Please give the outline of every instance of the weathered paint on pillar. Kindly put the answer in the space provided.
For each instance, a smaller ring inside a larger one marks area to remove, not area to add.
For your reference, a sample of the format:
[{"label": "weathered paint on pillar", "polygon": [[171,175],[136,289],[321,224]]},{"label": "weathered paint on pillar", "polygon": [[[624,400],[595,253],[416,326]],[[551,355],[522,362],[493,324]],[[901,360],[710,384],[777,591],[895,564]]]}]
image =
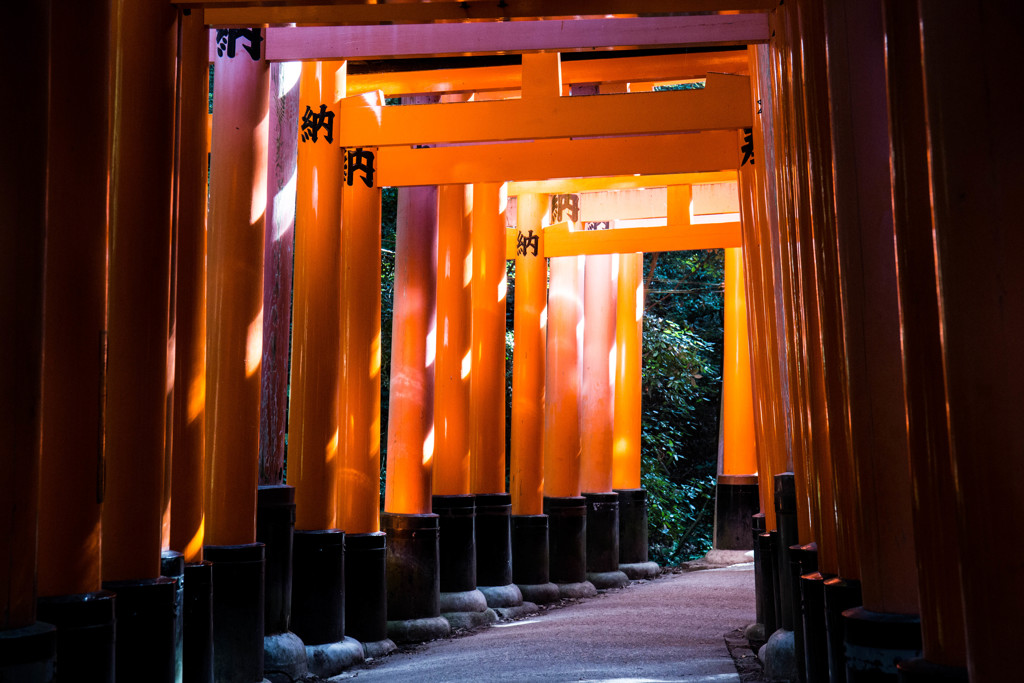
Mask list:
[{"label": "weathered paint on pillar", "polygon": [[259,444],[260,364],[262,353],[262,267],[267,184],[269,67],[264,58],[262,31],[254,28],[248,35],[240,36],[215,59],[214,108],[208,234],[206,489],[206,545],[237,545],[255,542],[255,515]]},{"label": "weathered paint on pillar", "polygon": [[618,282],[616,318],[616,366],[613,445],[613,489],[641,489],[640,473],[641,467],[641,392],[643,301],[643,253],[619,254]]},{"label": "weathered paint on pillar", "polygon": [[117,9],[117,27],[113,50],[114,78],[110,200],[106,414],[106,486],[104,494],[102,580],[107,581],[150,579],[160,576],[161,530],[161,500],[163,492],[168,350],[168,324],[176,42],[176,11],[171,6],[123,3]]},{"label": "weathered paint on pillar", "polygon": [[268,196],[264,238],[263,336],[262,345],[261,376],[259,483],[263,485],[284,484],[284,470],[288,401],[294,248],[297,169],[297,137],[294,132],[299,125],[299,78],[302,64],[296,62],[275,62],[270,65],[271,90],[268,174]]},{"label": "weathered paint on pillar", "polygon": [[[35,622],[35,593],[42,373],[44,250],[46,230],[47,146],[47,126],[39,126],[40,116],[44,122],[48,106],[49,38],[50,4],[39,2],[20,5],[15,15],[20,21],[17,29],[0,46],[0,55],[6,63],[19,66],[10,70],[6,86],[18,93],[18,106],[0,107],[0,123],[5,134],[0,141],[0,155],[6,162],[0,165],[0,223],[6,227],[0,231],[0,291],[18,293],[0,298],[0,351],[9,362],[0,363],[0,426],[6,439],[0,455],[6,485],[0,501],[0,556],[5,558],[0,571],[0,631],[25,627]],[[35,129],[37,135],[24,134]]]},{"label": "weathered paint on pillar", "polygon": [[431,482],[434,450],[433,401],[438,194],[436,187],[424,186],[399,189],[398,196],[391,379],[389,413],[387,467],[384,509],[388,512],[407,514],[431,513]]},{"label": "weathered paint on pillar", "polygon": [[[340,317],[341,369],[341,395],[339,401],[339,424],[342,440],[337,490],[338,526],[350,534],[379,532],[380,491],[381,317],[381,191],[375,180],[375,149],[349,150],[345,154],[365,154],[362,158],[369,170],[356,171],[351,163],[342,188],[343,198]],[[376,102],[377,92],[368,97]]]},{"label": "weathered paint on pillar", "polygon": [[579,368],[577,329],[582,320],[582,307],[579,298],[579,256],[550,258],[550,280],[548,298],[548,318],[546,350],[544,445],[544,496],[549,497],[571,497],[580,496]]},{"label": "weathered paint on pillar", "polygon": [[473,416],[471,423],[471,473],[473,493],[503,493],[505,489],[505,360],[506,292],[505,226],[504,215],[506,197],[503,186],[493,183],[474,185],[472,223],[472,366],[470,387]]},{"label": "weathered paint on pillar", "polygon": [[584,286],[584,335],[580,406],[581,458],[581,491],[586,492],[608,492],[612,490],[612,455],[614,408],[615,337],[616,327],[616,282],[618,255],[595,255],[585,257]]},{"label": "weathered paint on pillar", "polygon": [[514,344],[513,375],[510,491],[512,498],[512,515],[539,515],[543,513],[543,459],[544,437],[546,299],[547,289],[547,264],[543,249],[543,225],[547,212],[548,201],[546,195],[522,194],[517,199],[517,220],[516,289],[514,316]]},{"label": "weathered paint on pillar", "polygon": [[[100,538],[103,492],[103,397],[106,326],[107,177],[109,157],[110,74],[109,69],[110,4],[105,2],[87,8],[74,3],[53,14],[51,28],[50,106],[54,112],[75,111],[74,123],[62,116],[50,117],[49,138],[45,313],[43,339],[42,457],[40,479],[38,584],[40,597],[94,592],[100,589]],[[83,31],[97,39],[93,47],[82,51],[75,38]]]},{"label": "weathered paint on pillar", "polygon": [[476,254],[472,242],[474,186],[446,185],[439,188],[439,220],[437,286],[437,353],[435,374],[434,417],[435,453],[433,476],[433,494],[438,495],[461,495],[471,493],[470,434],[475,411],[470,410],[470,379],[474,364],[471,355],[472,319],[472,304],[471,292],[474,273],[472,261]]},{"label": "weathered paint on pillar", "polygon": [[1019,350],[1024,333],[1024,273],[1020,266],[1024,235],[1020,229],[1019,189],[1024,181],[1019,156],[1007,142],[1006,133],[1018,127],[1021,108],[1020,73],[1006,66],[1019,63],[1020,43],[1014,36],[1024,18],[1021,4],[1005,1],[949,6],[943,3],[918,3],[920,18],[916,23],[922,52],[932,221],[948,421],[957,495],[955,500],[962,553],[962,579],[968,670],[971,681],[1012,680],[1020,675],[1014,657],[999,645],[999,634],[1017,632],[1024,603],[1024,593],[1016,589],[1024,578],[1024,549],[1014,541],[1007,543],[1005,522],[1019,514],[1024,473],[1024,435],[1019,411],[1024,402],[1024,359]]},{"label": "weathered paint on pillar", "polygon": [[725,290],[723,394],[724,446],[722,474],[729,475],[753,474],[757,472],[754,432],[753,405],[750,360],[750,348],[748,342],[747,310],[745,293],[742,248],[725,249]]},{"label": "weathered paint on pillar", "polygon": [[295,487],[296,530],[336,529],[336,474],[339,440],[338,407],[340,343],[340,273],[342,214],[343,149],[333,142],[334,124],[338,100],[345,96],[346,62],[304,62],[301,68],[299,109],[304,115],[298,132],[297,187],[295,226],[295,245],[291,395],[289,414],[288,482]]},{"label": "weathered paint on pillar", "polygon": [[185,563],[201,562],[204,539],[204,481],[206,377],[206,234],[208,163],[207,159],[208,63],[209,41],[201,10],[194,10],[182,19],[180,82],[177,214],[176,236],[175,313],[176,326],[171,504],[170,548],[183,553]]}]

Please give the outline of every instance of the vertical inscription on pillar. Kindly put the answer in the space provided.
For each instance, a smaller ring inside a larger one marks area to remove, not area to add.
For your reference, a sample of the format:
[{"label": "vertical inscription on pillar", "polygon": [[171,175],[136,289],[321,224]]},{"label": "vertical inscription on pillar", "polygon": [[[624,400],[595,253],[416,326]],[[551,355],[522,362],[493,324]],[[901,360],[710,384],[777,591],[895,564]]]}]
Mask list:
[{"label": "vertical inscription on pillar", "polygon": [[244,40],[248,43],[241,46],[249,55],[253,61],[259,61],[261,52],[261,44],[263,40],[262,30],[258,28],[239,29],[234,28],[230,29],[217,29],[216,34],[216,48],[218,57],[235,58],[237,53],[237,41]]},{"label": "vertical inscription on pillar", "polygon": [[326,104],[321,104],[317,113],[307,104],[303,114],[300,127],[302,141],[316,143],[319,139],[319,132],[323,130],[323,138],[328,144],[333,143],[333,126],[335,114],[333,111],[328,111]]},{"label": "vertical inscription on pillar", "polygon": [[551,219],[552,223],[557,223],[565,220],[564,216],[568,214],[568,220],[574,221],[578,221],[579,217],[579,201],[580,199],[578,194],[565,194],[561,195],[552,195],[551,200]]},{"label": "vertical inscription on pillar", "polygon": [[344,176],[346,184],[351,187],[354,181],[356,173],[360,173],[362,182],[369,188],[374,188],[375,162],[375,156],[374,152],[363,148],[347,149],[344,159]]},{"label": "vertical inscription on pillar", "polygon": [[531,228],[526,234],[519,232],[517,236],[517,255],[528,256],[528,251],[532,249],[532,255],[537,257],[539,249],[539,235],[534,234],[534,232]]},{"label": "vertical inscription on pillar", "polygon": [[753,133],[752,128],[746,128],[742,131],[744,132],[743,144],[740,149],[744,156],[743,157],[740,166],[745,166],[748,162],[752,165],[754,165],[754,150]]}]

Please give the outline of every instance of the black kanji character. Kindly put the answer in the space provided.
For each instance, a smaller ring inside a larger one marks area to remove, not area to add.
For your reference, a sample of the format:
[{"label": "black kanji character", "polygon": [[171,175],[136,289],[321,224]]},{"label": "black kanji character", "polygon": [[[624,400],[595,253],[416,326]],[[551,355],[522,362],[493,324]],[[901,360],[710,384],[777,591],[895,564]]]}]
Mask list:
[{"label": "black kanji character", "polygon": [[532,248],[533,256],[537,256],[539,249],[539,235],[535,235],[531,228],[525,236],[520,232],[517,236],[517,254],[526,256],[528,251]]},{"label": "black kanji character", "polygon": [[327,111],[327,105],[321,104],[318,113],[313,111],[308,104],[302,118],[301,129],[303,142],[311,140],[315,143],[318,139],[318,131],[322,128],[325,132],[324,139],[329,143],[333,143],[333,122],[335,114],[333,111]]},{"label": "black kanji character", "polygon": [[749,162],[752,166],[755,163],[754,158],[754,148],[752,128],[744,128],[744,143],[739,150],[744,154],[741,164],[741,167],[745,165]]},{"label": "black kanji character", "polygon": [[260,46],[263,40],[262,31],[258,27],[248,29],[220,29],[216,30],[217,48],[217,55],[232,58],[236,57],[236,41],[241,38],[248,40],[249,44],[241,46],[248,52],[253,61],[258,61],[260,57]]},{"label": "black kanji character", "polygon": [[551,221],[556,223],[562,221],[564,212],[568,212],[570,220],[575,221],[579,220],[579,195],[575,194],[567,194],[563,195],[552,195]]},{"label": "black kanji character", "polygon": [[372,188],[374,185],[374,170],[375,157],[374,152],[366,150],[362,148],[357,148],[353,150],[347,150],[345,161],[345,179],[348,186],[352,186],[354,181],[354,174],[357,170],[362,172],[362,179],[366,187]]}]

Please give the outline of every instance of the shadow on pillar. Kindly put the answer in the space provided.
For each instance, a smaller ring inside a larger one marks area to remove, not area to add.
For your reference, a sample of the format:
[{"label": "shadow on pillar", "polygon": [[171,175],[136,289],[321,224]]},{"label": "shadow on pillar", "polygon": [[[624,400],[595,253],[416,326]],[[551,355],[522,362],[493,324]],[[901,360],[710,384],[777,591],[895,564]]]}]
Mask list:
[{"label": "shadow on pillar", "polygon": [[395,642],[420,642],[446,636],[450,633],[450,625],[440,614],[439,516],[433,513],[407,514],[383,512],[381,518],[382,527],[388,538],[386,554],[388,636]]},{"label": "shadow on pillar", "polygon": [[713,535],[713,548],[717,550],[753,550],[750,524],[751,516],[758,512],[760,505],[757,475],[719,475],[717,479],[715,505],[715,517]]},{"label": "shadow on pillar", "polygon": [[177,647],[175,642],[177,583],[174,579],[161,577],[154,579],[105,582],[102,587],[116,594],[115,605],[116,639],[115,661],[116,679],[124,681],[137,680],[158,683],[173,683],[175,679],[175,668]]},{"label": "shadow on pillar", "polygon": [[360,642],[345,636],[345,533],[339,529],[328,530],[298,531],[294,532],[294,580],[292,588],[292,629],[304,643],[309,672],[324,679],[330,677],[365,659]]},{"label": "shadow on pillar", "polygon": [[559,587],[550,581],[549,558],[548,517],[545,513],[538,515],[511,515],[512,567],[513,581],[520,591],[524,601],[535,603],[550,603],[559,599]]},{"label": "shadow on pillar", "polygon": [[175,671],[174,680],[180,683],[183,679],[183,628],[184,606],[184,574],[185,566],[183,554],[176,551],[164,550],[161,556],[161,575],[174,580],[176,585],[174,609],[175,619],[174,629],[175,657],[174,667]]},{"label": "shadow on pillar", "polygon": [[[115,594],[110,591],[97,591],[88,593],[38,598],[37,604],[37,617],[39,621],[56,626],[56,662],[60,669],[62,679],[95,681],[99,683],[114,683],[115,635]],[[4,634],[0,634],[0,680],[8,680],[3,672],[7,659],[2,651]]]},{"label": "shadow on pillar", "polygon": [[295,488],[287,485],[260,485],[257,492],[256,539],[265,545],[264,658],[264,674],[271,683],[289,683],[308,674],[306,649],[301,639],[289,630],[291,618],[295,505]]},{"label": "shadow on pillar", "polygon": [[[265,546],[261,543],[226,546],[204,546],[204,557],[213,563],[212,575],[214,654],[214,676],[217,683],[251,683],[264,680],[263,642],[264,638],[264,574]],[[120,657],[120,636],[117,650]]]},{"label": "shadow on pillar", "polygon": [[646,499],[648,493],[643,489],[616,489],[619,499],[619,570],[632,580],[652,578],[660,574],[660,566],[648,560],[648,520]]},{"label": "shadow on pillar", "polygon": [[582,495],[572,497],[544,497],[544,512],[548,515],[549,533],[549,570],[550,580],[558,586],[560,596],[564,598],[576,598],[596,596],[596,587],[586,579],[586,500]]},{"label": "shadow on pillar", "polygon": [[845,624],[842,614],[846,610],[860,605],[862,601],[860,582],[839,577],[834,577],[824,580],[824,593],[826,628],[826,636],[828,643],[829,673],[830,683],[846,683]]},{"label": "shadow on pillar", "polygon": [[477,565],[477,588],[484,594],[488,607],[494,609],[501,618],[515,618],[536,611],[536,605],[530,602],[524,603],[524,597],[519,587],[513,582],[511,498],[509,493],[476,494],[476,511],[475,530]]},{"label": "shadow on pillar", "polygon": [[37,621],[31,625],[23,628],[0,630],[0,683],[51,683],[55,680],[55,665],[57,645],[56,628],[51,624]]},{"label": "shadow on pillar", "polygon": [[486,597],[477,587],[477,553],[475,527],[475,495],[434,495],[432,499],[432,508],[438,516],[439,534],[440,612],[453,629],[469,629],[493,623],[497,618],[496,613],[488,607]]},{"label": "shadow on pillar", "polygon": [[183,620],[184,635],[183,642],[183,680],[189,683],[213,683],[213,619],[212,604],[213,566],[211,562],[205,562],[185,565]]},{"label": "shadow on pillar", "polygon": [[844,623],[847,683],[885,683],[898,681],[897,665],[901,662],[920,658],[922,653],[922,639],[919,616],[874,612],[859,606],[843,611],[842,618]]},{"label": "shadow on pillar", "polygon": [[586,579],[599,589],[622,587],[629,584],[630,578],[619,569],[620,542],[619,537],[619,495],[615,492],[604,492],[600,493],[584,493],[586,505]]},{"label": "shadow on pillar", "polygon": [[382,532],[359,534],[346,534],[345,572],[345,618],[346,634],[362,643],[366,657],[378,657],[392,652],[396,647],[387,634],[386,534]]}]

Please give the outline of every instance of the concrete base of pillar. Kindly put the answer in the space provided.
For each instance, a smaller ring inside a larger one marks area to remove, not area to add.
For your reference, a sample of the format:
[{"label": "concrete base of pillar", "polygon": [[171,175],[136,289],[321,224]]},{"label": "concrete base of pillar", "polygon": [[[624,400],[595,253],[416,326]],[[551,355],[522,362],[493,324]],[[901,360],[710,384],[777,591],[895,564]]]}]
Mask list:
[{"label": "concrete base of pillar", "polygon": [[657,563],[650,561],[643,562],[620,564],[618,569],[631,580],[641,580],[652,579],[661,574],[661,568]]},{"label": "concrete base of pillar", "polygon": [[530,602],[538,604],[545,604],[554,602],[560,599],[560,594],[558,585],[550,582],[539,584],[517,584],[523,596],[524,602]]},{"label": "concrete base of pillar", "polygon": [[902,683],[968,683],[969,679],[967,669],[962,667],[945,666],[934,663],[922,658],[917,658],[901,662],[897,665],[898,673],[898,680]]},{"label": "concrete base of pillar", "polygon": [[824,596],[824,583],[827,577],[816,571],[800,576],[800,593],[804,609],[802,613],[804,645],[804,663],[807,681],[828,681],[828,641],[826,635]]},{"label": "concrete base of pillar", "polygon": [[198,683],[214,683],[213,672],[213,630],[212,599],[213,564],[207,561],[200,563],[185,565],[183,624],[184,631],[183,646],[183,680]]},{"label": "concrete base of pillar", "polygon": [[452,631],[463,630],[472,630],[495,623],[498,619],[497,613],[492,608],[486,608],[482,611],[456,612],[442,612],[442,616],[449,624]]},{"label": "concrete base of pillar", "polygon": [[264,674],[271,683],[291,683],[296,680],[300,680],[309,673],[305,646],[296,634],[289,632],[264,636]]},{"label": "concrete base of pillar", "polygon": [[387,623],[388,637],[396,643],[409,643],[424,642],[448,636],[451,630],[449,622],[441,616],[402,620],[389,620]]},{"label": "concrete base of pillar", "polygon": [[498,586],[513,585],[511,525],[511,496],[506,493],[478,494],[476,496],[476,520],[475,525],[476,547],[476,586]]},{"label": "concrete base of pillar", "polygon": [[847,677],[848,683],[869,683],[898,680],[897,665],[901,662],[921,657],[922,645],[919,616],[874,612],[858,606],[841,613],[845,624],[845,642]]},{"label": "concrete base of pillar", "polygon": [[351,667],[364,661],[365,655],[363,645],[351,637],[345,637],[336,642],[305,646],[305,653],[308,664],[309,673],[322,678],[327,678],[334,676]]},{"label": "concrete base of pillar", "polygon": [[519,587],[514,584],[494,586],[479,586],[478,589],[484,596],[488,607],[495,608],[502,608],[518,606],[523,604],[523,597]]},{"label": "concrete base of pillar", "polygon": [[[231,546],[205,546],[204,557],[213,563],[213,591],[214,676],[217,683],[250,683],[263,680],[264,598],[264,545],[259,543]],[[123,628],[119,617],[118,630],[118,653],[120,658]],[[128,676],[128,680],[149,680],[144,677]],[[122,680],[119,661],[118,679]]]},{"label": "concrete base of pillar", "polygon": [[860,581],[831,577],[824,582],[824,591],[826,630],[829,652],[829,679],[831,683],[846,683],[845,628],[845,621],[842,617],[843,611],[862,604]]},{"label": "concrete base of pillar", "polygon": [[646,563],[648,559],[648,520],[646,500],[647,492],[643,489],[616,489],[619,499],[619,565]]},{"label": "concrete base of pillar", "polygon": [[544,497],[544,509],[548,517],[549,559],[550,580],[557,584],[574,584],[586,582],[586,499],[580,495],[576,497]]},{"label": "concrete base of pillar", "polygon": [[516,606],[493,608],[499,620],[504,621],[516,620],[538,612],[540,608],[533,602],[524,601],[522,604]]},{"label": "concrete base of pillar", "polygon": [[598,589],[622,588],[630,583],[629,577],[623,572],[619,570],[614,571],[600,572],[586,572],[586,580],[592,584]]},{"label": "concrete base of pillar", "polygon": [[713,548],[723,550],[753,550],[750,522],[751,516],[758,512],[760,506],[757,474],[753,475],[718,475],[715,498],[715,515],[713,531]]},{"label": "concrete base of pillar", "polygon": [[[106,590],[89,593],[38,598],[37,606],[37,619],[57,627],[56,659],[59,664],[62,679],[95,681],[99,683],[113,683],[115,660],[114,618],[115,600],[114,593]],[[0,662],[6,662],[0,655]]]},{"label": "concrete base of pillar", "polygon": [[[160,577],[155,579],[109,582],[103,583],[103,589],[115,592],[116,645],[115,654],[116,680],[143,680],[158,683],[173,683],[176,679],[175,607],[177,596],[177,583],[174,579]],[[260,612],[259,621],[262,626],[262,590],[260,590]],[[246,683],[258,678],[254,675]]]},{"label": "concrete base of pillar", "polygon": [[[386,557],[388,636],[393,640],[400,641],[393,633],[393,624],[424,621],[423,632],[433,638],[439,627],[430,627],[431,620],[440,617],[439,517],[435,514],[404,514],[384,512],[381,517],[382,526],[388,537]],[[409,634],[419,633],[420,627],[411,626],[396,630],[403,642],[410,640]],[[419,636],[412,636],[412,640],[419,640]],[[445,630],[448,623],[442,619]]]},{"label": "concrete base of pillar", "polygon": [[360,534],[346,534],[345,569],[345,594],[346,634],[362,642],[365,648],[369,643],[392,642],[387,639],[386,586],[386,535],[382,532]]},{"label": "concrete base of pillar", "polygon": [[397,647],[393,641],[388,638],[375,641],[362,643],[364,653],[365,661],[385,656],[395,651]]},{"label": "concrete base of pillar", "polygon": [[477,589],[454,592],[444,592],[440,593],[439,602],[439,608],[442,613],[461,612],[482,612],[488,608],[487,600],[483,592]]},{"label": "concrete base of pillar", "polygon": [[308,646],[342,642],[345,636],[345,534],[340,529],[310,531],[295,531],[294,536],[293,577],[291,607],[291,630]]},{"label": "concrete base of pillar", "polygon": [[57,644],[56,628],[49,623],[37,622],[24,628],[0,630],[0,683],[53,683],[55,679],[55,664]]},{"label": "concrete base of pillar", "polygon": [[764,681],[771,683],[790,683],[797,680],[794,632],[786,629],[780,629],[771,635],[766,644],[762,646],[758,652],[758,656],[764,666]]},{"label": "concrete base of pillar", "polygon": [[597,589],[591,582],[587,581],[563,583],[554,584],[558,587],[559,598],[582,598],[593,597],[597,595]]},{"label": "concrete base of pillar", "polygon": [[744,637],[753,645],[756,643],[764,644],[767,640],[764,623],[752,623],[745,627],[744,632]]}]

